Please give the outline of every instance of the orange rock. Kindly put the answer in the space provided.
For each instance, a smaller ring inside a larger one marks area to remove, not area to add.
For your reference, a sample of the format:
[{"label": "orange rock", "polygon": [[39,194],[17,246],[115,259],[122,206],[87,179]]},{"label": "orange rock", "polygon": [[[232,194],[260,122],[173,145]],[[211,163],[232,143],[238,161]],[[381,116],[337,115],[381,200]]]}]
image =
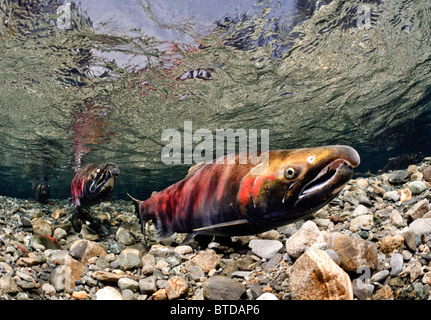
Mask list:
[{"label": "orange rock", "polygon": [[83,300],[88,298],[88,296],[87,292],[83,291],[75,291],[72,293],[72,297],[78,300]]},{"label": "orange rock", "polygon": [[53,219],[56,220],[66,215],[66,214],[65,210],[58,208],[54,211],[54,212],[52,216]]},{"label": "orange rock", "polygon": [[338,266],[330,257],[327,253],[321,250],[308,250],[297,259],[292,267],[292,271],[289,282],[292,294],[292,299],[297,300],[353,300],[353,290],[351,281],[347,273]]},{"label": "orange rock", "polygon": [[387,236],[381,239],[380,240],[380,251],[383,253],[388,254],[397,249],[403,246],[404,241],[404,237],[397,237]]},{"label": "orange rock", "polygon": [[412,194],[410,189],[409,188],[405,188],[401,190],[400,191],[400,201],[403,202],[404,202],[411,199],[412,198]]},{"label": "orange rock", "polygon": [[207,249],[204,251],[202,251],[194,257],[190,259],[191,260],[187,263],[191,266],[196,265],[202,269],[207,274],[210,270],[215,269],[220,260],[220,258],[217,254],[213,249]]},{"label": "orange rock", "polygon": [[155,300],[167,300],[167,296],[166,291],[165,289],[159,289],[159,290],[153,293],[152,295],[152,299]]},{"label": "orange rock", "polygon": [[388,285],[384,285],[383,287],[377,290],[373,298],[375,300],[393,300],[394,298],[393,292],[390,286]]},{"label": "orange rock", "polygon": [[176,299],[184,295],[188,292],[189,287],[187,281],[183,278],[178,276],[174,276],[169,279],[166,284],[165,289],[167,297],[169,300]]}]

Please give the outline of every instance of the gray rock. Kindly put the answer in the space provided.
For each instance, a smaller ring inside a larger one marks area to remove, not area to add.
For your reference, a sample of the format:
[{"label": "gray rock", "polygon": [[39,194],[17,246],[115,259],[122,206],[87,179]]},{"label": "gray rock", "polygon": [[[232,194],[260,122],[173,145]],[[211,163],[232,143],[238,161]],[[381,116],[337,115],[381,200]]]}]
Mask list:
[{"label": "gray rock", "polygon": [[315,247],[320,247],[320,243],[324,247],[326,244],[323,235],[317,226],[314,222],[309,220],[305,222],[299,230],[289,238],[286,241],[286,252],[292,257],[296,259],[304,253],[307,249]]},{"label": "gray rock", "polygon": [[400,195],[399,195],[398,191],[394,190],[392,191],[388,191],[383,194],[383,199],[388,200],[392,200],[390,201],[396,202],[400,199]]},{"label": "gray rock", "polygon": [[422,181],[413,181],[408,184],[408,187],[411,191],[413,195],[418,195],[427,190],[427,188],[426,184]]},{"label": "gray rock", "polygon": [[42,293],[47,296],[52,296],[56,294],[56,290],[54,286],[53,286],[49,283],[43,283],[41,289],[42,287]]},{"label": "gray rock", "polygon": [[195,281],[200,281],[201,278],[206,276],[205,275],[205,274],[201,268],[196,265],[191,265],[186,268],[191,279]]},{"label": "gray rock", "polygon": [[417,235],[427,234],[431,233],[431,218],[421,218],[414,220],[409,226],[410,230],[416,234]]},{"label": "gray rock", "polygon": [[269,259],[275,255],[283,246],[283,245],[280,241],[276,240],[253,239],[252,239],[249,243],[249,247],[252,251],[253,253],[262,258]]},{"label": "gray rock", "polygon": [[21,222],[24,227],[32,227],[32,222],[30,218],[25,215],[22,215],[20,219]]},{"label": "gray rock", "polygon": [[177,266],[181,263],[181,259],[178,257],[174,256],[171,256],[167,257],[163,260],[167,262],[170,268],[173,268]]},{"label": "gray rock", "polygon": [[392,276],[396,276],[402,271],[403,267],[403,263],[404,263],[402,255],[398,253],[394,253],[392,256],[390,263],[391,267],[390,275]]},{"label": "gray rock", "polygon": [[364,300],[371,299],[373,291],[374,291],[374,285],[368,283],[364,283],[361,279],[357,278],[359,279],[354,279],[352,282],[353,291],[354,295],[355,296],[360,300]]},{"label": "gray rock", "polygon": [[139,288],[139,284],[137,281],[125,277],[118,280],[118,286],[123,290],[130,290],[133,292],[137,292],[137,291]]},{"label": "gray rock", "polygon": [[18,270],[15,272],[16,276],[17,276],[23,280],[30,282],[34,282],[35,281],[33,277],[30,275],[26,273],[19,270]]},{"label": "gray rock", "polygon": [[156,281],[156,277],[154,276],[149,276],[149,277],[142,279],[139,280],[139,289],[142,294],[151,294],[157,291]]},{"label": "gray rock", "polygon": [[389,275],[390,274],[389,270],[387,270],[385,269],[378,272],[371,277],[371,282],[381,282],[385,280]]},{"label": "gray rock", "polygon": [[252,296],[252,297],[256,299],[258,297],[262,294],[262,286],[260,285],[256,282],[255,282],[251,285],[250,286],[250,292]]},{"label": "gray rock", "polygon": [[391,223],[396,227],[402,227],[406,225],[404,220],[400,213],[396,210],[395,209],[391,211],[390,218]]},{"label": "gray rock", "polygon": [[3,276],[1,277],[0,278],[0,293],[9,294],[16,294],[19,290],[17,285],[11,276]]},{"label": "gray rock", "polygon": [[60,228],[56,228],[54,231],[53,236],[56,240],[66,239],[67,235],[67,233],[64,229]]},{"label": "gray rock", "polygon": [[276,230],[280,233],[283,234],[288,238],[290,237],[298,231],[296,228],[292,227],[292,225],[285,225],[287,226],[280,227]]},{"label": "gray rock", "polygon": [[154,272],[155,268],[155,258],[153,255],[149,254],[142,256],[142,260],[141,258],[143,264],[142,271],[143,274],[151,274]]},{"label": "gray rock", "polygon": [[369,214],[364,214],[366,215],[361,215],[356,217],[352,219],[349,226],[349,230],[352,232],[355,232],[359,231],[360,228],[364,227],[368,227],[372,225],[373,223],[373,215]]},{"label": "gray rock", "polygon": [[136,255],[136,254],[127,252],[125,253],[121,253],[121,254],[117,256],[116,262],[122,270],[126,270],[139,268],[143,266],[141,259]]},{"label": "gray rock", "polygon": [[119,227],[116,233],[116,238],[117,242],[126,246],[127,246],[131,245],[135,243],[135,239],[134,238],[127,229],[123,228],[124,227]]},{"label": "gray rock", "polygon": [[282,254],[278,253],[277,253],[266,262],[263,268],[265,272],[266,271],[271,270],[271,269],[276,268],[277,265],[279,264],[283,257]]},{"label": "gray rock", "polygon": [[328,250],[324,250],[331,258],[337,265],[340,265],[340,259],[338,255],[335,251],[331,249],[326,249]]},{"label": "gray rock", "polygon": [[408,249],[415,253],[416,250],[416,235],[413,231],[409,229],[404,234],[405,243]]},{"label": "gray rock", "polygon": [[245,293],[246,289],[241,283],[236,280],[223,276],[218,275],[211,277],[205,282],[203,291],[204,290],[203,294],[206,299],[213,300],[239,300],[244,293]]},{"label": "gray rock", "polygon": [[415,219],[422,218],[429,210],[429,203],[427,199],[423,199],[415,204],[415,205],[406,212],[405,216],[410,219],[413,220],[417,220]]},{"label": "gray rock", "polygon": [[405,261],[409,261],[413,256],[411,252],[407,250],[403,250],[402,255],[402,256],[404,260]]},{"label": "gray rock", "polygon": [[115,254],[119,254],[122,250],[122,248],[120,244],[116,243],[112,243],[109,249],[111,253]]},{"label": "gray rock", "polygon": [[122,290],[121,294],[123,299],[126,300],[137,300],[137,296],[133,291],[129,289],[124,289],[126,290]]},{"label": "gray rock", "polygon": [[424,285],[423,284],[419,282],[415,282],[414,285],[414,291],[416,292],[416,296],[420,299],[425,299],[426,297],[424,289]]},{"label": "gray rock", "polygon": [[368,214],[369,210],[368,208],[361,204],[359,205],[358,205],[355,209],[352,214],[353,217],[355,217],[363,215]]},{"label": "gray rock", "polygon": [[389,173],[388,178],[389,182],[392,184],[402,184],[407,181],[408,181],[409,177],[409,173],[407,171],[403,170],[399,170]]}]

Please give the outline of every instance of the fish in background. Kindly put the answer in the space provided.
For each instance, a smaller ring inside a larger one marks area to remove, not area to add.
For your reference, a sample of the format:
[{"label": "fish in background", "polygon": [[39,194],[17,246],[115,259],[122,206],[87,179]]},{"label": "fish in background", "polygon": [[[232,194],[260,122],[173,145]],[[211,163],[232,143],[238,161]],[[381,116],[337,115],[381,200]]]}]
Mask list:
[{"label": "fish in background", "polygon": [[98,234],[104,235],[108,233],[108,230],[103,225],[101,221],[90,212],[89,207],[93,206],[102,202],[109,200],[113,190],[116,177],[121,173],[119,169],[114,163],[106,163],[102,164],[89,164],[78,170],[71,182],[71,197],[70,204],[74,211],[72,219],[72,225],[75,231],[79,232],[83,223],[87,223],[88,227]]},{"label": "fish in background", "polygon": [[225,160],[198,164],[191,168],[186,178],[153,195],[145,201],[140,201],[130,196],[133,202],[145,236],[145,224],[151,219],[156,226],[159,241],[175,233],[189,233],[188,240],[197,235],[225,237],[256,234],[282,226],[304,218],[321,208],[335,197],[353,176],[353,169],[359,165],[361,159],[355,149],[347,146],[336,145],[322,147],[287,150],[269,150],[269,164],[265,167],[263,163],[255,164],[248,162],[244,164],[239,161],[241,154],[236,154],[235,164],[230,164]]},{"label": "fish in background", "polygon": [[47,203],[50,196],[50,188],[49,186],[46,178],[42,178],[32,185],[33,196],[35,200],[36,201],[42,204],[46,204]]},{"label": "fish in background", "polygon": [[391,158],[388,159],[388,162],[386,166],[382,169],[377,172],[380,174],[387,172],[391,170],[398,170],[407,168],[409,165],[414,164],[420,163],[424,158],[424,154],[420,152],[416,154],[409,154],[405,153],[395,157]]}]

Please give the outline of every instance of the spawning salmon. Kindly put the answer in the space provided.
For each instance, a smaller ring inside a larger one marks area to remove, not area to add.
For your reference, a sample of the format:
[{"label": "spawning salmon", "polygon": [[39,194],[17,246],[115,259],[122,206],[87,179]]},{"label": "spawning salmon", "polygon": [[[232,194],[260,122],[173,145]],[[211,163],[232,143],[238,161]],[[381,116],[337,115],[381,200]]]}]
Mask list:
[{"label": "spawning salmon", "polygon": [[119,175],[120,171],[118,167],[112,163],[107,163],[105,164],[89,164],[77,171],[71,183],[71,199],[70,204],[75,209],[72,220],[72,224],[75,231],[79,232],[82,224],[81,221],[87,221],[90,227],[95,233],[104,234],[108,233],[106,229],[98,218],[93,216],[87,209],[89,207],[110,199],[114,186],[115,178]]},{"label": "spawning salmon", "polygon": [[108,200],[112,193],[114,186],[115,178],[119,175],[120,171],[116,165],[112,163],[107,163],[98,165],[94,164],[89,164],[77,171],[71,183],[71,205],[76,208],[80,207],[84,208],[89,207],[104,201]]},{"label": "spawning salmon", "polygon": [[360,164],[360,157],[356,150],[347,146],[336,145],[322,147],[285,150],[270,150],[268,156],[269,162],[264,170],[262,164],[240,163],[240,154],[235,154],[235,164],[230,164],[226,161],[216,161],[210,164],[204,163],[193,166],[186,177],[182,180],[157,193],[145,201],[139,201],[130,196],[135,206],[137,214],[141,222],[144,235],[146,222],[152,220],[156,225],[159,241],[175,233],[183,233],[222,236],[232,236],[256,234],[285,225],[306,217],[324,206],[336,196],[353,176],[353,169]]}]

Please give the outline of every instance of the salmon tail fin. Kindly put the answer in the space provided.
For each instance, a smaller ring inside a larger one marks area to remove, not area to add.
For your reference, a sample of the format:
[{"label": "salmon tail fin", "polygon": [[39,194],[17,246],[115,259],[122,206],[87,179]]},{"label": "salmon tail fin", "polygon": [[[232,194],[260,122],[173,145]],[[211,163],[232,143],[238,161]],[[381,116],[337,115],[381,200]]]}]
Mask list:
[{"label": "salmon tail fin", "polygon": [[127,194],[127,195],[132,201],[135,207],[135,211],[138,216],[139,219],[139,211],[140,211],[139,209],[142,202],[143,201],[140,201],[134,198],[128,193]]},{"label": "salmon tail fin", "polygon": [[152,220],[156,227],[157,231],[157,240],[159,241],[170,236],[174,233],[169,226],[166,225],[159,215],[154,215],[150,214],[144,210],[140,205],[144,202],[138,200],[134,198],[129,194],[127,194],[134,204],[136,213],[141,224],[142,232],[144,236],[145,241],[148,247],[147,236],[147,231],[146,227],[148,220]]},{"label": "salmon tail fin", "polygon": [[127,195],[132,201],[135,207],[135,212],[141,225],[142,232],[144,236],[144,240],[147,247],[148,247],[149,244],[147,240],[147,232],[146,227],[147,223],[150,219],[150,218],[145,216],[144,212],[141,212],[141,205],[143,201],[138,200],[134,198],[129,194],[127,192]]}]

